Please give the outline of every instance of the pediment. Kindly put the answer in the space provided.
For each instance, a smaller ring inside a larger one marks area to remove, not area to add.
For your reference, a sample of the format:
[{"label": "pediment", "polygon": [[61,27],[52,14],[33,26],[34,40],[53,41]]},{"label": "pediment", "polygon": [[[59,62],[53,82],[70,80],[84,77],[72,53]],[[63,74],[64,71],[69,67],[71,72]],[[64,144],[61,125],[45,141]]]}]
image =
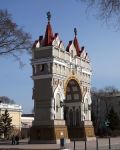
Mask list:
[{"label": "pediment", "polygon": [[52,45],[56,47],[59,47],[60,43],[60,39],[58,35],[56,37],[55,35],[54,41],[53,39]]},{"label": "pediment", "polygon": [[69,52],[73,57],[77,55],[75,46],[74,46],[73,42],[72,42],[69,48]]},{"label": "pediment", "polygon": [[39,40],[36,44],[36,48],[39,48],[40,47],[40,43]]},{"label": "pediment", "polygon": [[58,48],[65,50],[63,42],[61,41],[58,35],[59,34],[55,35],[55,37],[52,43],[52,45]]},{"label": "pediment", "polygon": [[89,57],[88,54],[85,49],[81,52],[81,53],[80,57],[85,59],[89,61]]}]

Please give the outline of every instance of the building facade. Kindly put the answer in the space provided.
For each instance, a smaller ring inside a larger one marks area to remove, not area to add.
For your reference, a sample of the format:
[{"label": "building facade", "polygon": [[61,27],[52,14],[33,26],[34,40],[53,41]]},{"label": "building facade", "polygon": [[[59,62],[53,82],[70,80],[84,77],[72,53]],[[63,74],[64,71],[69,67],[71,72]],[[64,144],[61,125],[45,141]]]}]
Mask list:
[{"label": "building facade", "polygon": [[12,116],[12,125],[14,125],[14,126],[17,130],[21,131],[21,119],[22,107],[20,105],[14,104],[10,104],[0,103],[0,116],[4,113],[7,108],[8,111],[11,118]]},{"label": "building facade", "polygon": [[90,92],[91,84],[91,77],[92,73],[91,71],[90,60],[86,51],[84,47],[80,47],[77,37],[77,31],[75,27],[74,31],[75,35],[73,41],[70,41],[67,47],[65,48],[63,43],[60,39],[58,33],[53,34],[52,27],[50,23],[50,19],[51,17],[50,12],[47,13],[48,23],[46,27],[45,36],[40,36],[38,41],[37,39],[33,45],[32,52],[32,57],[31,62],[33,70],[32,78],[34,83],[33,89],[33,93],[35,116],[33,124],[31,129],[30,142],[32,143],[39,142],[37,143],[48,142],[55,142],[55,143],[59,142],[60,138],[73,139],[73,138],[94,137],[94,130],[92,125],[91,116],[91,96]]}]

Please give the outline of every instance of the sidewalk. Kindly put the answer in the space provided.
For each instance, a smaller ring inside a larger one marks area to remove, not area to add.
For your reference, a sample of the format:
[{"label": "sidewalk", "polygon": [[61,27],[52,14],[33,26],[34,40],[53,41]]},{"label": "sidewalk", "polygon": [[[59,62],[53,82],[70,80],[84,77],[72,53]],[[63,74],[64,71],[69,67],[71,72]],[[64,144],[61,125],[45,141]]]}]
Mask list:
[{"label": "sidewalk", "polygon": [[[28,139],[26,140],[20,140],[20,144],[18,145],[11,145],[11,141],[7,141],[1,142],[0,140],[0,150],[58,150],[60,149],[60,145],[58,144],[28,144]],[[72,142],[66,145],[66,148],[72,150],[74,150],[74,146],[75,146],[75,150],[85,150],[85,142],[83,141],[77,141],[75,142],[76,143]],[[99,138],[98,141],[98,150],[108,150],[109,148],[109,142],[108,138]],[[111,138],[111,150],[120,150],[120,137],[115,137],[117,138]],[[86,148],[87,146],[87,150],[96,150],[96,142],[95,140],[93,141],[87,141]]]},{"label": "sidewalk", "polygon": [[20,140],[19,145],[13,145],[12,146],[11,141],[0,141],[0,150],[47,150],[51,149],[52,150],[56,150],[60,149],[60,145],[56,144],[28,144],[28,139],[24,139],[26,140]]}]

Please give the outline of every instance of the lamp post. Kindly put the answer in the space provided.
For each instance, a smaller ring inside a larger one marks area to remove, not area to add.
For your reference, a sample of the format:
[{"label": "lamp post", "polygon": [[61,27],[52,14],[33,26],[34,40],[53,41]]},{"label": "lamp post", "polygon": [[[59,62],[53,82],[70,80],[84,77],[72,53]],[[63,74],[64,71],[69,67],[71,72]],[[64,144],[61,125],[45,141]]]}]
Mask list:
[{"label": "lamp post", "polygon": [[[66,141],[64,137],[63,131],[61,131],[60,136],[61,134],[60,141],[60,148],[63,149],[66,147]],[[63,107],[64,110],[65,106],[65,103],[62,101],[61,100],[58,107],[58,105],[56,106],[57,108],[58,109]]]}]

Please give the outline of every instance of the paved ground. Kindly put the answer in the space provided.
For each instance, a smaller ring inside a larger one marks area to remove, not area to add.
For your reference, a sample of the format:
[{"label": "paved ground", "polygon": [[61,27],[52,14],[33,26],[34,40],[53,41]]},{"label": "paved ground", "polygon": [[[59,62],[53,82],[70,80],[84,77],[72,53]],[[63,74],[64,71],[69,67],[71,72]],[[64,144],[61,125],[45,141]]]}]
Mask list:
[{"label": "paved ground", "polygon": [[[20,144],[18,145],[11,145],[11,141],[0,141],[0,150],[21,150],[19,149],[26,150],[56,150],[60,149],[60,145],[58,144],[28,144],[28,140],[20,140]],[[107,138],[99,138],[98,141],[98,150],[108,150],[109,148],[109,139]],[[111,138],[111,150],[120,150],[120,137],[116,137],[118,138]],[[96,141],[94,140],[90,141],[87,141],[86,148],[86,150],[96,150]],[[75,142],[75,150],[85,150],[85,142],[83,141],[79,141]],[[68,144],[66,146],[67,149],[74,150],[74,142],[72,142]]]}]

